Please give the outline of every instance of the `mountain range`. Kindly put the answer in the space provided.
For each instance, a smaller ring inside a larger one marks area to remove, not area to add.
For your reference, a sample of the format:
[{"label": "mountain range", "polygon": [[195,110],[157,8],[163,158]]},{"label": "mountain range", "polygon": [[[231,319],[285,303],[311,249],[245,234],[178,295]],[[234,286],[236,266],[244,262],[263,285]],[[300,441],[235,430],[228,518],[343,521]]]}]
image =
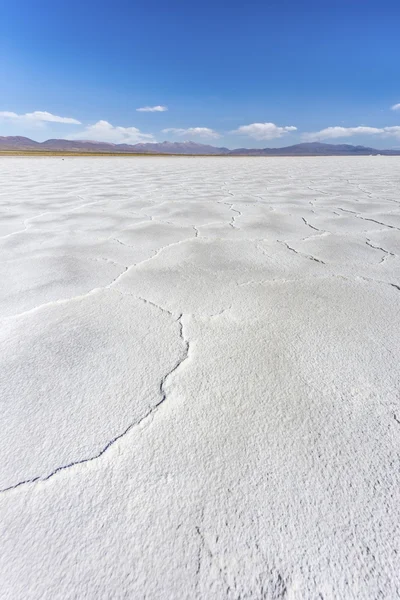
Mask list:
[{"label": "mountain range", "polygon": [[210,145],[197,143],[192,141],[176,142],[165,141],[160,143],[117,144],[85,140],[50,139],[43,142],[38,142],[22,136],[0,136],[0,151],[28,151],[110,153],[116,154],[121,153],[207,155],[222,155],[267,156],[321,156],[362,155],[400,155],[400,150],[379,150],[369,147],[346,144],[332,144],[317,142],[309,142],[278,148],[266,148],[258,149],[240,148],[232,150],[224,147],[217,147]]}]

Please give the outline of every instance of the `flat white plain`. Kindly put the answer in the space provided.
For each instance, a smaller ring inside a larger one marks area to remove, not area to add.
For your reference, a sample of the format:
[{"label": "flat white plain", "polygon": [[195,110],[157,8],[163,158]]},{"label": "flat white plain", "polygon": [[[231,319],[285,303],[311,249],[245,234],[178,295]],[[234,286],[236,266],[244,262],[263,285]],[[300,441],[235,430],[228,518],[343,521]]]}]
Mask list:
[{"label": "flat white plain", "polygon": [[400,597],[400,487],[398,463],[400,424],[399,389],[400,369],[400,159],[395,157],[319,158],[26,158],[1,158],[0,227],[1,267],[0,398],[1,405],[0,486],[0,598],[14,599],[130,598],[163,599],[364,599]]}]

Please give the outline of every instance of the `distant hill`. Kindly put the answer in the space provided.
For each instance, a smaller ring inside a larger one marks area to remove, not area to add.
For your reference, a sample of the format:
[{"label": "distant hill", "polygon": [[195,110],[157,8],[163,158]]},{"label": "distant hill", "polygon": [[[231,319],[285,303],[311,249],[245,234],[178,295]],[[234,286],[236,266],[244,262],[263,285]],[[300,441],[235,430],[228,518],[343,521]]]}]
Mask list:
[{"label": "distant hill", "polygon": [[179,142],[171,142],[165,141],[161,143],[141,143],[133,145],[125,144],[116,144],[105,142],[99,142],[87,140],[80,140],[50,139],[40,143],[25,137],[18,136],[0,137],[0,150],[34,150],[59,151],[128,153],[151,153],[174,154],[186,154],[190,155],[203,154],[212,155],[229,153],[229,149],[225,148],[220,148],[209,145],[196,143],[191,141]]},{"label": "distant hill", "polygon": [[40,149],[41,143],[35,141],[25,137],[19,136],[7,136],[9,137],[0,136],[0,150],[21,150],[25,149],[34,150]]},{"label": "distant hill", "polygon": [[400,151],[388,150],[378,150],[373,148],[361,146],[356,146],[348,144],[332,144],[317,142],[308,142],[280,148],[274,148],[252,149],[241,148],[230,151],[231,155],[280,156],[322,156],[358,155],[376,155],[380,154],[387,155],[400,155]]},{"label": "distant hill", "polygon": [[400,155],[400,150],[379,150],[368,147],[345,144],[330,144],[318,142],[302,143],[281,148],[265,148],[261,149],[241,148],[230,150],[224,147],[215,147],[211,145],[197,143],[192,141],[151,143],[139,143],[134,145],[124,144],[116,144],[86,140],[76,140],[52,139],[42,142],[38,142],[22,136],[12,136],[4,137],[0,136],[0,151],[51,151],[115,153],[179,154],[192,155],[225,155],[262,156],[334,156],[357,155]]},{"label": "distant hill", "polygon": [[[160,143],[143,143],[132,146],[125,146],[133,149],[137,152],[168,153],[166,154],[208,154],[212,155],[221,154],[229,154],[229,148],[219,147],[215,147],[211,145],[201,144],[192,141],[176,142],[171,142],[165,141]],[[124,145],[120,145],[117,147],[121,148]]]}]

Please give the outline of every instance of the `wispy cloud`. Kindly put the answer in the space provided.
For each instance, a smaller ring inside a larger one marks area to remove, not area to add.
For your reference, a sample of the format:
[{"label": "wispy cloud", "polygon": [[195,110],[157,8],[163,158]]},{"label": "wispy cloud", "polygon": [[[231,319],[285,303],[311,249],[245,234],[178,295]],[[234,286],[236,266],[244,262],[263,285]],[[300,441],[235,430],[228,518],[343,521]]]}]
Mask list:
[{"label": "wispy cloud", "polygon": [[397,111],[395,110],[400,110],[400,103],[396,103],[398,104],[394,104],[391,108],[391,110]]},{"label": "wispy cloud", "polygon": [[168,110],[168,107],[166,106],[161,105],[158,105],[154,106],[148,106],[137,108],[136,111],[141,112],[164,112]]},{"label": "wispy cloud", "polygon": [[191,127],[189,128],[169,128],[161,130],[164,133],[172,133],[173,135],[184,136],[196,136],[206,138],[219,138],[220,134],[212,129],[204,127]]},{"label": "wispy cloud", "polygon": [[303,134],[303,138],[308,140],[331,139],[350,137],[358,135],[378,135],[386,137],[391,136],[400,137],[400,126],[395,126],[379,128],[367,126],[345,127],[335,126],[333,127],[328,127],[316,132],[311,132]]},{"label": "wispy cloud", "polygon": [[240,126],[239,128],[230,132],[233,134],[245,135],[257,140],[268,140],[281,137],[286,134],[297,130],[297,127],[293,126],[278,126],[270,122],[266,122],[264,123],[254,123],[247,125]]},{"label": "wispy cloud", "polygon": [[0,111],[0,119],[4,119],[16,121],[22,121],[34,123],[53,122],[65,124],[82,124],[79,120],[69,117],[63,117],[56,115],[50,113],[46,111],[35,111],[31,113],[19,114],[14,112],[6,111]]},{"label": "wispy cloud", "polygon": [[155,141],[152,134],[142,133],[137,127],[130,127],[114,126],[110,123],[104,120],[101,120],[92,125],[86,126],[84,130],[69,136],[69,139],[82,140],[102,141],[110,143],[125,143],[132,144],[142,142],[151,142]]}]

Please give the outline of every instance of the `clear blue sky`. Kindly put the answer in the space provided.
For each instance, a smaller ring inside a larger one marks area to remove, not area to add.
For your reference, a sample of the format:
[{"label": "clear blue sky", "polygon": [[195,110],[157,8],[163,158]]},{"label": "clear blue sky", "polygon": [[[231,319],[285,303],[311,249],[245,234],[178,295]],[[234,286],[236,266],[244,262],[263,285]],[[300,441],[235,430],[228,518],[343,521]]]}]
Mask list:
[{"label": "clear blue sky", "polygon": [[[255,147],[280,146],[311,139],[340,143],[360,143],[377,147],[400,147],[400,109],[390,108],[400,102],[400,0],[306,0],[192,1],[74,0],[57,2],[46,0],[17,0],[2,3],[0,31],[1,48],[0,135],[25,135],[41,140],[53,137],[75,137],[134,142],[143,139],[160,141],[189,139],[218,145]],[[53,121],[37,111],[82,122],[78,124]],[[137,108],[155,106],[168,107],[165,111],[139,112]]]}]

